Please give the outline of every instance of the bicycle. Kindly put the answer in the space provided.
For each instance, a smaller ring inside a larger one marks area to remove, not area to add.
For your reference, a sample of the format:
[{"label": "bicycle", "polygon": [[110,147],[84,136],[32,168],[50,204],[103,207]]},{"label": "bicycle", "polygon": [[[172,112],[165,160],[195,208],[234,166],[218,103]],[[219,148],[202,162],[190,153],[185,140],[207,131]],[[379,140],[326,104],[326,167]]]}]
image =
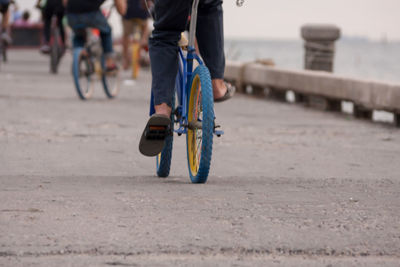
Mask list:
[{"label": "bicycle", "polygon": [[0,68],[3,61],[5,62],[7,61],[6,58],[7,60],[6,53],[6,45],[2,38],[0,36]]},{"label": "bicycle", "polygon": [[50,72],[54,74],[58,74],[58,67],[65,50],[63,45],[61,36],[57,24],[58,20],[56,16],[53,16],[52,19],[51,28],[50,49]]},{"label": "bicycle", "polygon": [[[210,74],[208,69],[204,64],[200,57],[196,52],[195,45],[195,34],[197,19],[197,11],[199,0],[194,0],[192,5],[191,20],[189,34],[189,41],[187,47],[179,47],[179,66],[176,80],[174,97],[172,103],[171,123],[170,128],[172,133],[166,138],[164,147],[161,153],[156,156],[156,172],[159,177],[169,177],[173,145],[173,131],[179,135],[186,134],[187,161],[190,178],[192,183],[205,183],[208,178],[211,163],[213,139],[215,134],[218,138],[225,133],[221,130],[217,130],[218,127],[215,122],[213,93]],[[154,106],[154,97],[152,93],[150,105],[150,116],[155,113]],[[195,62],[199,65],[193,70]],[[179,126],[174,130],[175,123]]]},{"label": "bicycle", "polygon": [[103,55],[99,37],[98,34],[93,34],[93,30],[87,28],[86,33],[86,43],[84,47],[74,48],[73,53],[72,71],[75,85],[78,95],[82,100],[86,100],[92,97],[94,90],[94,83],[96,76],[102,82],[105,94],[109,98],[114,98],[119,92],[120,82],[118,69],[114,72],[110,73],[105,73],[105,59]]},{"label": "bicycle", "polygon": [[3,61],[5,64],[8,60],[7,53],[8,46],[8,43],[4,38],[0,38],[1,39],[0,42],[0,61]]},{"label": "bicycle", "polygon": [[[49,67],[50,73],[57,74],[58,72],[58,67],[60,63],[61,59],[64,54],[65,50],[63,43],[61,34],[58,25],[60,23],[62,23],[57,15],[58,14],[53,14],[51,18],[50,31],[49,50],[40,50],[44,54],[49,54],[50,58]],[[45,5],[41,5],[39,1],[35,6],[42,14],[43,20],[45,15]]]}]

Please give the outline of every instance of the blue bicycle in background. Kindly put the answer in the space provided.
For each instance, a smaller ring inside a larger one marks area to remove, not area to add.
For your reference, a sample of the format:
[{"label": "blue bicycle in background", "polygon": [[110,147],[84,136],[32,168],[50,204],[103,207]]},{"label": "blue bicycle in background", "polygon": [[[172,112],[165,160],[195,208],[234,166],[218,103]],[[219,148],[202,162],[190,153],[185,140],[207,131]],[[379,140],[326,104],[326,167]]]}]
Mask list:
[{"label": "blue bicycle in background", "polygon": [[[106,72],[105,60],[100,41],[100,33],[98,29],[89,28],[84,25],[77,28],[86,41],[84,47],[73,47],[73,54],[72,73],[76,90],[78,95],[81,100],[85,100],[90,99],[94,91],[94,85],[96,81],[101,81],[106,96],[110,99],[116,97],[120,89],[120,74],[118,69],[110,73]],[[114,6],[112,4],[107,13],[106,17],[108,20]]]}]

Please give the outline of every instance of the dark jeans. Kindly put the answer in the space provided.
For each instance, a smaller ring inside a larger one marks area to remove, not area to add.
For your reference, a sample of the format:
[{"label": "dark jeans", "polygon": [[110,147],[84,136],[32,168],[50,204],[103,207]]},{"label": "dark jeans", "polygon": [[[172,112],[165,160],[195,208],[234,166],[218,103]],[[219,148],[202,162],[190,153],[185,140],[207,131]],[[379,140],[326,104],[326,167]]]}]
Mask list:
[{"label": "dark jeans", "polygon": [[[152,77],[152,90],[154,97],[154,104],[158,105],[162,103],[167,103],[170,107],[174,90],[175,80],[178,69],[178,48],[177,44],[180,38],[180,34],[186,29],[189,14],[191,9],[192,1],[186,0],[155,0],[155,16],[154,29],[149,41],[149,47],[151,63]],[[224,75],[225,64],[223,26],[223,19],[222,0],[200,0],[198,11],[198,17],[196,33],[196,37],[198,42],[200,53],[207,67],[209,68],[212,79],[218,78],[222,79]]]},{"label": "dark jeans", "polygon": [[74,35],[73,44],[74,47],[83,47],[85,43],[85,29],[89,27],[92,28],[97,28],[100,32],[101,42],[104,54],[109,56],[113,53],[112,38],[112,30],[106,19],[103,14],[99,11],[93,11],[95,12],[83,13],[68,13],[67,15],[68,23],[74,31]]},{"label": "dark jeans", "polygon": [[59,29],[61,37],[63,44],[65,44],[65,34],[64,27],[62,21],[64,14],[64,10],[62,7],[52,6],[48,4],[43,10],[44,29],[44,33],[45,41],[48,44],[50,42],[51,32],[51,24],[53,15],[57,17],[57,25]]}]

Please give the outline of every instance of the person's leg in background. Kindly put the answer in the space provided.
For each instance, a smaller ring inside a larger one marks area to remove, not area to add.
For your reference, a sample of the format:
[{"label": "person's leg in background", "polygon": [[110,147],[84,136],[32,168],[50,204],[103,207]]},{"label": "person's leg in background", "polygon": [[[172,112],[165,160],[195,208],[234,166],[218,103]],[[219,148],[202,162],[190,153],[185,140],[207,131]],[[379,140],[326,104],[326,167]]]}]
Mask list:
[{"label": "person's leg in background", "polygon": [[198,16],[196,34],[200,52],[203,59],[210,72],[212,80],[214,99],[218,99],[224,96],[227,92],[227,88],[223,80],[224,76],[225,63],[224,46],[223,15],[222,0],[200,0],[198,11]]},{"label": "person's leg in background", "polygon": [[70,26],[73,31],[73,37],[72,42],[73,48],[83,48],[85,44],[86,36],[86,27],[88,27],[85,23],[85,22],[81,20],[81,15],[79,14],[73,14],[69,13],[71,14],[67,14],[67,18],[69,26]]},{"label": "person's leg in background", "polygon": [[139,27],[140,25],[141,36],[141,40],[140,42],[142,47],[148,47],[148,42],[150,31],[149,32],[148,20],[146,19],[142,20],[140,20]]},{"label": "person's leg in background", "polygon": [[133,29],[133,24],[132,20],[122,18],[123,34],[122,42],[123,48],[123,67],[125,70],[129,68],[130,62],[130,58],[131,58],[129,54],[130,41],[130,37],[132,33]]},{"label": "person's leg in background", "polygon": [[[95,12],[69,14],[67,15],[69,24],[76,34],[79,29],[83,29],[88,27],[95,28],[99,29],[100,33],[101,43],[106,61],[106,71],[113,71],[117,69],[117,67],[114,59],[114,55],[112,39],[112,30],[106,19],[103,14],[99,11],[93,11]],[[84,45],[84,39],[82,44],[82,39],[76,36],[74,38],[74,45]]]},{"label": "person's leg in background", "polygon": [[44,43],[40,49],[41,52],[44,53],[48,53],[50,52],[50,48],[51,28],[51,22],[53,14],[53,10],[51,6],[46,5],[44,9],[43,8],[42,16],[44,24],[43,32],[44,38]]},{"label": "person's leg in background", "polygon": [[149,50],[151,63],[152,79],[152,91],[154,98],[154,102],[156,114],[161,114],[170,116],[176,76],[178,69],[178,42],[183,31],[185,30],[191,5],[191,1],[183,0],[156,0],[154,4],[154,10],[155,16],[154,29],[149,40]]},{"label": "person's leg in background", "polygon": [[103,51],[106,61],[106,71],[114,71],[118,68],[114,59],[114,53],[112,39],[112,29],[108,23],[107,20],[101,12],[102,11],[96,11],[91,14],[88,18],[93,18],[91,19],[91,23],[89,26],[98,28],[100,32],[101,43],[102,45]]},{"label": "person's leg in background", "polygon": [[10,36],[7,31],[8,31],[8,25],[10,17],[10,15],[9,4],[3,4],[1,5],[0,6],[0,14],[2,15],[1,26],[1,33],[0,35],[2,40],[4,40],[7,44],[11,44],[12,40]]},{"label": "person's leg in background", "polygon": [[62,43],[65,48],[66,42],[65,29],[63,23],[64,12],[63,10],[61,10],[56,13],[57,18],[57,22],[61,38]]}]

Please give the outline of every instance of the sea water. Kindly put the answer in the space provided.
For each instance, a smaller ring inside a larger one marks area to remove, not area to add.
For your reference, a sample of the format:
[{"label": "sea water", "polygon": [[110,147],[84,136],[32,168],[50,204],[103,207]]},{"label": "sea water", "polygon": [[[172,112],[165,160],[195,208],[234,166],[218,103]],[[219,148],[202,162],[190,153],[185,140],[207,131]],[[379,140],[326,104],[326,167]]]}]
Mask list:
[{"label": "sea water", "polygon": [[[400,42],[394,43],[369,41],[363,39],[361,40],[341,40],[336,43],[336,49],[334,63],[334,73],[350,77],[381,81],[383,82],[400,83]],[[245,61],[253,61],[257,59],[272,59],[278,67],[287,69],[300,70],[304,68],[304,42],[300,40],[240,40],[227,39],[225,42],[225,48],[227,59]]]}]

